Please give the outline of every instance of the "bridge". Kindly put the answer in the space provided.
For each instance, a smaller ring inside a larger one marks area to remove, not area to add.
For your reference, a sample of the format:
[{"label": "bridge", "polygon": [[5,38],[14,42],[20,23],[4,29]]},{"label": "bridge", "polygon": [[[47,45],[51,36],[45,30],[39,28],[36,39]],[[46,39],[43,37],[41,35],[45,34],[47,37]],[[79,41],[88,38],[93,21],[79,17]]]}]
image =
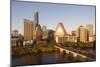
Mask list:
[{"label": "bridge", "polygon": [[55,45],[54,47],[59,49],[61,51],[59,52],[64,52],[68,54],[72,54],[74,58],[75,57],[79,57],[77,56],[84,58],[88,58],[88,57],[79,53],[68,50],[59,46],[57,46]]}]

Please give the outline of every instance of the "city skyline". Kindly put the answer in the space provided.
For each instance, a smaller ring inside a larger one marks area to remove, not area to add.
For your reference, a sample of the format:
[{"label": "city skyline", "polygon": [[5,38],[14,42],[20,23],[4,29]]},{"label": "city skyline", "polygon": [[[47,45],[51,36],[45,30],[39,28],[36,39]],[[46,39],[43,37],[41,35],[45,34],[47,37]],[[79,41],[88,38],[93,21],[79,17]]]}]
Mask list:
[{"label": "city skyline", "polygon": [[38,9],[39,15],[39,23],[41,26],[45,25],[48,29],[52,29],[55,30],[58,23],[61,22],[64,24],[65,29],[69,34],[72,30],[76,30],[80,25],[86,26],[88,24],[93,24],[94,28],[94,32],[95,30],[95,7],[93,6],[85,6],[71,5],[67,4],[69,5],[62,4],[44,3],[34,3],[26,2],[28,3],[24,2],[12,2],[13,7],[12,8],[12,30],[17,29],[22,35],[24,31],[23,29],[24,27],[23,23],[24,25],[23,21],[24,22],[23,20],[26,18],[27,18],[33,21],[34,20],[33,16],[34,18],[34,12],[37,8]]},{"label": "city skyline", "polygon": [[12,57],[12,66],[18,66],[35,65],[52,64],[65,63],[84,62],[96,61],[96,39],[95,28],[96,20],[95,11],[96,7],[92,5],[93,6],[82,5],[64,4],[49,3],[39,2],[26,2],[20,1],[22,2],[16,1],[12,1],[11,4],[12,9],[11,10],[11,45],[12,51],[11,55]]}]

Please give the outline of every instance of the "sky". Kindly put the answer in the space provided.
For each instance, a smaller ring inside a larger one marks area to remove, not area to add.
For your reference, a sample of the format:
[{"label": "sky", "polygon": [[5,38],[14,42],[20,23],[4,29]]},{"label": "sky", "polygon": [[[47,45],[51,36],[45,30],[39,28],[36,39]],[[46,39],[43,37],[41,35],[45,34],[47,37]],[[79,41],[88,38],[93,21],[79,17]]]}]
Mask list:
[{"label": "sky", "polygon": [[48,29],[51,29],[56,30],[56,26],[57,28],[58,23],[62,22],[66,30],[66,32],[70,33],[72,30],[76,30],[80,25],[86,26],[88,24],[93,24],[94,26],[94,31],[95,29],[95,6],[78,5],[66,4],[61,4],[47,3],[31,2],[26,2],[22,1],[24,2],[13,1],[11,4],[11,22],[12,30],[13,30],[17,29],[19,32],[23,34],[24,30],[24,19],[27,18],[27,19],[34,20],[34,11],[38,9],[39,15],[39,23],[42,27],[43,25],[47,26]]}]

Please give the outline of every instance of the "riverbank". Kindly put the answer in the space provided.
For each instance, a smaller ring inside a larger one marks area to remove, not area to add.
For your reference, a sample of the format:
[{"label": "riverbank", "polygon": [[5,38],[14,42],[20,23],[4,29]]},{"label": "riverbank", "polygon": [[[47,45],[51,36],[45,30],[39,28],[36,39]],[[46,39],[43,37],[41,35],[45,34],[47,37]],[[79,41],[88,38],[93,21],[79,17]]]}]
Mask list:
[{"label": "riverbank", "polygon": [[48,52],[52,52],[59,51],[59,49],[52,47],[14,47],[16,48],[12,48],[12,55],[15,56],[19,56],[28,55],[41,53]]}]

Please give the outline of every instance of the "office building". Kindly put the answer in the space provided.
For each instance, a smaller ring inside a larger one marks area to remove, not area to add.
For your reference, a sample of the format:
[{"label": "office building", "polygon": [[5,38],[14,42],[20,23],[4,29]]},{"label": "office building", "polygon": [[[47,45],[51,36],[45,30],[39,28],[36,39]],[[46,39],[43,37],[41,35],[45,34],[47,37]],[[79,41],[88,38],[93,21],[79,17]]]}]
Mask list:
[{"label": "office building", "polygon": [[38,10],[35,10],[34,15],[34,21],[36,27],[39,23],[39,14]]},{"label": "office building", "polygon": [[79,38],[81,42],[86,42],[87,40],[87,31],[85,27],[84,26],[80,26],[79,29]]},{"label": "office building", "polygon": [[27,19],[24,19],[24,39],[25,41],[29,41],[33,40],[33,22]]},{"label": "office building", "polygon": [[12,37],[18,37],[18,30],[13,30],[11,34],[12,34]]},{"label": "office building", "polygon": [[56,29],[55,34],[55,39],[56,43],[63,43],[67,41],[65,35],[66,37],[66,31],[62,23],[59,23]]},{"label": "office building", "polygon": [[38,27],[37,25],[36,29],[34,33],[35,33],[35,37],[34,35],[36,41],[41,41],[42,39],[42,32],[41,27],[38,23]]},{"label": "office building", "polygon": [[11,36],[11,41],[12,47],[24,46],[23,45],[24,37],[20,34],[19,34],[17,30],[13,30]]},{"label": "office building", "polygon": [[86,24],[87,33],[87,37],[88,35],[87,39],[89,42],[93,42],[93,24],[89,24],[87,26]]},{"label": "office building", "polygon": [[42,38],[43,40],[47,40],[48,38],[48,31],[46,26],[43,26],[42,28],[43,34]]},{"label": "office building", "polygon": [[88,36],[93,36],[93,24],[89,24],[85,26],[87,27],[86,28],[88,32]]}]

